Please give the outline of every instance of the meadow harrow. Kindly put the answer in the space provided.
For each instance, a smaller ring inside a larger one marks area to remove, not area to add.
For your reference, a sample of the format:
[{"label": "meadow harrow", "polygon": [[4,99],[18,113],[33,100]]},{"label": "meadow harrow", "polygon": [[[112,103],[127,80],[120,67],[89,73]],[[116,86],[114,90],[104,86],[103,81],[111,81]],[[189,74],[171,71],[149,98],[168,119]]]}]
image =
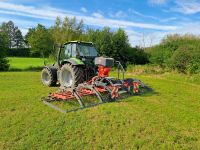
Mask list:
[{"label": "meadow harrow", "polygon": [[[73,87],[69,87],[61,86],[60,87],[57,92],[51,93],[46,97],[42,98],[43,102],[47,105],[61,112],[66,113],[77,110],[82,109],[104,103],[120,100],[129,96],[131,96],[142,93],[146,91],[150,90],[144,83],[137,79],[134,79],[130,78],[124,79],[124,69],[120,62],[118,61],[114,62],[114,59],[105,57],[96,57],[95,60],[95,64],[98,68],[98,73],[90,79]],[[61,108],[59,105],[53,104],[53,102],[59,102],[57,101],[68,102],[76,102],[80,105],[79,106],[74,108],[66,109]],[[117,78],[109,76],[109,73],[114,65],[115,64],[117,64],[118,76]],[[122,79],[119,78],[122,73]]]}]

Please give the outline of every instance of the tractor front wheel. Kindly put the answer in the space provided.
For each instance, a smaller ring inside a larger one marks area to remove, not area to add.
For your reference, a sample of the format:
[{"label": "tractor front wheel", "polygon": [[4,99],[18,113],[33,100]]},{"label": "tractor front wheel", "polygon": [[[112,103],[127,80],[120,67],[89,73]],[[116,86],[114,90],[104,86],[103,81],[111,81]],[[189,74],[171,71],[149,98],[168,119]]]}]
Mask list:
[{"label": "tractor front wheel", "polygon": [[42,70],[41,75],[41,79],[43,84],[47,86],[55,86],[57,81],[57,69],[48,67],[46,67]]},{"label": "tractor front wheel", "polygon": [[78,86],[78,84],[83,83],[84,81],[84,72],[82,67],[80,66],[73,66],[70,64],[66,64],[64,65],[63,65],[60,71],[60,82],[61,86],[66,87],[73,87],[71,88]]}]

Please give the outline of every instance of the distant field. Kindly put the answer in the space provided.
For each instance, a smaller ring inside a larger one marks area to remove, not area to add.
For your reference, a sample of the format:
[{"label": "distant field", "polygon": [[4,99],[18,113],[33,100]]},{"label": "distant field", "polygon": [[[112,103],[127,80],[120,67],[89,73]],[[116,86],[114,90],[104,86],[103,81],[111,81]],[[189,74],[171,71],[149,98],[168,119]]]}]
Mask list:
[{"label": "distant field", "polygon": [[94,107],[70,113],[66,115],[44,105],[41,101],[41,97],[46,96],[50,92],[57,90],[57,88],[51,88],[43,86],[40,81],[40,72],[1,72],[0,77],[0,149],[82,149],[147,149],[171,149],[182,149],[195,150],[200,149],[200,77],[186,76],[178,74],[148,75],[140,75],[134,76],[129,73],[129,77],[139,78],[152,88],[154,92],[139,96],[130,97],[120,102],[116,102],[108,103]]},{"label": "distant field", "polygon": [[10,70],[31,70],[42,68],[44,65],[44,60],[41,58],[31,58],[15,57],[8,57],[10,65]]},{"label": "distant field", "polygon": [[31,67],[40,67],[44,66],[44,60],[40,58],[32,58],[16,57],[9,57],[8,60],[9,58],[10,68],[11,70],[16,69],[20,69],[24,70],[22,69],[27,69]]}]

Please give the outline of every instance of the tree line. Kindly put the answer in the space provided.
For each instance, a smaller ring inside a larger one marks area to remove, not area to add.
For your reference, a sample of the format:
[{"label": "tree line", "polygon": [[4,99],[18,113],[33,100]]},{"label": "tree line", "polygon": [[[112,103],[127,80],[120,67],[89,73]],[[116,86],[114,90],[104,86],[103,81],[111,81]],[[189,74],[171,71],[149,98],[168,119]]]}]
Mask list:
[{"label": "tree line", "polygon": [[58,51],[57,45],[61,45],[68,41],[72,41],[76,40],[81,41],[88,41],[93,42],[99,54],[108,56],[120,61],[125,66],[132,64],[144,64],[149,63],[161,66],[163,68],[168,68],[173,70],[177,70],[184,73],[200,73],[200,37],[188,34],[184,35],[175,34],[173,35],[169,35],[163,38],[160,44],[142,49],[143,48],[137,47],[132,47],[129,42],[126,32],[122,29],[113,30],[108,27],[105,27],[101,29],[95,29],[85,26],[83,20],[79,21],[75,18],[70,18],[66,17],[63,19],[57,17],[54,24],[48,28],[41,24],[38,24],[36,27],[28,29],[27,34],[23,37],[21,32],[19,28],[11,21],[0,24],[0,70],[7,70],[9,66],[6,56],[15,56],[38,57],[50,57],[56,59]]},{"label": "tree line", "polygon": [[55,59],[58,51],[57,46],[63,44],[68,41],[72,41],[76,40],[81,41],[89,41],[93,43],[97,50],[100,55],[105,55],[113,58],[122,62],[123,65],[132,64],[144,64],[148,62],[148,59],[146,54],[143,50],[138,47],[135,48],[131,46],[128,40],[128,36],[124,30],[120,28],[114,31],[107,27],[102,28],[104,29],[93,29],[85,26],[83,20],[78,21],[75,17],[71,18],[66,17],[63,19],[57,17],[54,24],[48,28],[41,24],[39,24],[33,28],[29,28],[27,34],[23,37],[21,32],[19,28],[11,21],[2,23],[0,30],[5,39],[4,43],[8,43],[4,45],[5,53],[11,56],[20,56],[43,57],[51,57]]}]

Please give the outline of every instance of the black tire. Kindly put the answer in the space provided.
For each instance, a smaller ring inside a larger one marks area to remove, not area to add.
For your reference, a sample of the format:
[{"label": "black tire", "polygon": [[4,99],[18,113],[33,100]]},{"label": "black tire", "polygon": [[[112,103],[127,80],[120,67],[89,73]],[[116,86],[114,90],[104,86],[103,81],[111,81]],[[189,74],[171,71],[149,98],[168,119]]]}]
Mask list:
[{"label": "black tire", "polygon": [[78,86],[78,84],[83,83],[84,81],[84,71],[82,67],[80,66],[73,66],[70,64],[66,64],[62,66],[60,72],[60,82],[61,86],[66,87],[73,87],[71,88]]},{"label": "black tire", "polygon": [[46,67],[44,68],[43,69],[41,73],[41,79],[43,84],[50,87],[53,86],[55,86],[57,82],[57,69],[55,68]]}]

